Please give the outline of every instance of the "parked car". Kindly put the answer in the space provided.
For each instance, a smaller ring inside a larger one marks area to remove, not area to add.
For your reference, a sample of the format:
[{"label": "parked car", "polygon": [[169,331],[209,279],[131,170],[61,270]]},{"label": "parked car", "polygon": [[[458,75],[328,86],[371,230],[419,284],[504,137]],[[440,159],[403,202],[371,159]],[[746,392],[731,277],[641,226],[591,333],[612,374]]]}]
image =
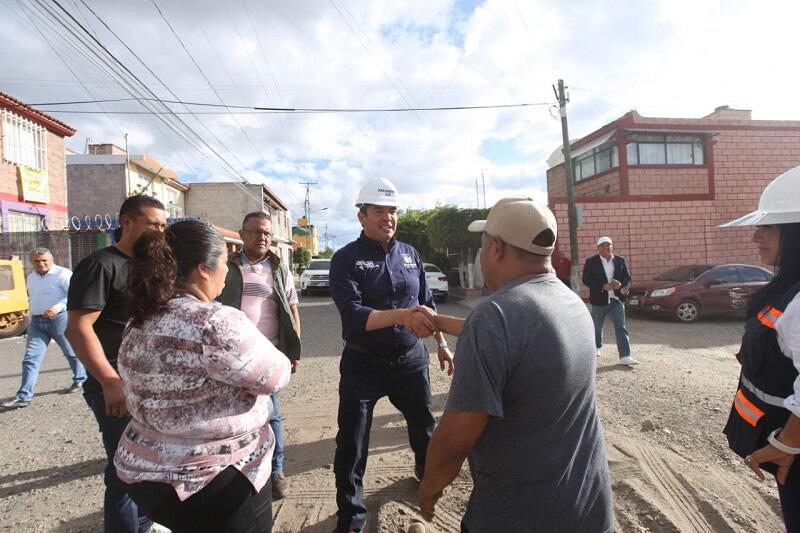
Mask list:
[{"label": "parked car", "polygon": [[628,309],[653,315],[672,316],[681,322],[694,322],[702,315],[744,315],[750,296],[771,280],[774,274],[762,267],[744,264],[724,264],[718,265],[697,264],[679,266],[657,276],[652,281],[636,282],[631,285],[627,301]]},{"label": "parked car", "polygon": [[326,291],[330,289],[329,281],[330,259],[315,259],[310,261],[307,267],[302,273],[300,277],[301,295],[307,295],[313,291],[325,290]]},{"label": "parked car", "polygon": [[427,283],[436,301],[441,302],[446,301],[449,293],[448,282],[448,278],[440,269],[437,265],[430,263],[423,263]]}]

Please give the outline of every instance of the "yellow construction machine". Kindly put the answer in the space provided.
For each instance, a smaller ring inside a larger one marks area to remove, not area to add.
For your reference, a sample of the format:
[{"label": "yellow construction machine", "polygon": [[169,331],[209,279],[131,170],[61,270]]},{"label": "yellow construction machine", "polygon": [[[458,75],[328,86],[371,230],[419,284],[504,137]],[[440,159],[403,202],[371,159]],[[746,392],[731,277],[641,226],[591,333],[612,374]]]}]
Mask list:
[{"label": "yellow construction machine", "polygon": [[6,338],[16,336],[25,332],[28,324],[28,312],[29,308],[23,263],[18,259],[0,259],[0,338]]}]

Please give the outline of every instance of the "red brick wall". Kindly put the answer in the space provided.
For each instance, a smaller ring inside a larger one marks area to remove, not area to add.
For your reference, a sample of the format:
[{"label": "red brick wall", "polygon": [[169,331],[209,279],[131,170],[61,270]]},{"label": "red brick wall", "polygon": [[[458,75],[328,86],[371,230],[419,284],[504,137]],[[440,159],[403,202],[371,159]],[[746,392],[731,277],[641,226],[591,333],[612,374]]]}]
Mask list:
[{"label": "red brick wall", "polygon": [[[49,210],[51,220],[50,227],[55,228],[66,227],[67,202],[65,156],[65,147],[64,138],[48,130],[47,137],[47,167],[50,192],[50,202],[46,204],[30,203]],[[17,166],[0,160],[0,200],[5,200],[17,202],[23,202],[21,185]],[[0,145],[0,154],[3,149]]]},{"label": "red brick wall", "polygon": [[[600,174],[578,182],[575,186],[575,195],[592,197],[599,196],[616,196],[620,194],[620,183],[618,170],[614,169],[605,173]],[[548,186],[548,194],[552,197],[567,197],[564,165],[561,165],[548,172],[547,176]]]},{"label": "red brick wall", "polygon": [[663,166],[659,167],[629,167],[629,195],[664,195],[687,194],[708,194],[708,177],[709,169],[705,167],[672,167]]}]

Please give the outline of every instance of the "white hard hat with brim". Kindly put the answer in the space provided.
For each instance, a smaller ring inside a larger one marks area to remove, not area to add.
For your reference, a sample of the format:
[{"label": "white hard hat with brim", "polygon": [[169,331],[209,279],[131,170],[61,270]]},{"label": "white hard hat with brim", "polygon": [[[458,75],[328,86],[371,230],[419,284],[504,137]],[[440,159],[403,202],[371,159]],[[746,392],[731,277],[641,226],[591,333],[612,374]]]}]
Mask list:
[{"label": "white hard hat with brim", "polygon": [[774,225],[796,223],[800,222],[800,167],[795,167],[782,174],[769,183],[762,193],[759,202],[758,209],[739,218],[719,226],[720,227],[739,227],[761,225]]}]

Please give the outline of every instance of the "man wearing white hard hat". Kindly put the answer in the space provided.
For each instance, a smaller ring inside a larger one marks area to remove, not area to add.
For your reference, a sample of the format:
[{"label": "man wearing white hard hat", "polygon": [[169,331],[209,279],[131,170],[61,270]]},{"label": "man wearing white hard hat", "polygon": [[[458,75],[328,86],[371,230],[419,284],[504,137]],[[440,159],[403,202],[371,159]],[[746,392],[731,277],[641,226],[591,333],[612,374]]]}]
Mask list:
[{"label": "man wearing white hard hat", "polygon": [[775,477],[785,526],[788,532],[800,532],[800,463],[795,459],[800,452],[800,295],[800,167],[796,167],[775,178],[762,193],[757,210],[726,224],[721,227],[754,227],[753,239],[762,263],[776,272],[772,280],[752,296],[748,304],[744,333],[740,349],[736,356],[742,366],[737,389],[724,431],[730,447],[761,480],[765,478],[763,470]]},{"label": "man wearing white hard hat", "polygon": [[594,399],[595,351],[592,320],[582,300],[557,278],[550,263],[557,232],[555,217],[547,207],[525,197],[504,198],[495,204],[486,219],[470,223],[469,231],[482,232],[480,260],[486,286],[496,292],[478,304],[467,319],[438,315],[434,319],[436,328],[458,337],[458,362],[445,409],[428,449],[425,476],[419,488],[419,502],[424,518],[431,520],[442,491],[457,477],[467,457],[474,484],[461,525],[461,532],[611,532],[614,526],[610,482],[602,428]]},{"label": "man wearing white hard hat", "polygon": [[[425,470],[425,455],[435,422],[432,412],[428,352],[418,337],[432,334],[435,326],[425,313],[419,312],[420,306],[435,307],[418,251],[411,246],[396,240],[398,199],[396,186],[383,177],[368,181],[362,188],[357,199],[358,219],[363,229],[359,238],[336,252],[332,258],[329,276],[331,295],[341,315],[344,346],[340,368],[337,446],[334,462],[337,493],[337,532],[360,531],[364,526],[367,510],[364,499],[362,482],[366,466],[373,409],[378,400],[386,395],[406,418],[410,445],[415,456],[414,474],[421,480]],[[453,359],[443,335],[436,332],[440,369],[453,373]]]},{"label": "man wearing white hard hat", "polygon": [[613,243],[611,237],[603,236],[597,240],[597,254],[588,258],[585,263],[582,278],[583,282],[590,290],[591,315],[594,323],[597,354],[599,358],[603,339],[603,328],[606,316],[610,315],[614,326],[620,364],[631,366],[639,363],[631,355],[629,333],[625,325],[625,296],[621,289],[630,282],[630,276],[624,258],[613,253]]}]

